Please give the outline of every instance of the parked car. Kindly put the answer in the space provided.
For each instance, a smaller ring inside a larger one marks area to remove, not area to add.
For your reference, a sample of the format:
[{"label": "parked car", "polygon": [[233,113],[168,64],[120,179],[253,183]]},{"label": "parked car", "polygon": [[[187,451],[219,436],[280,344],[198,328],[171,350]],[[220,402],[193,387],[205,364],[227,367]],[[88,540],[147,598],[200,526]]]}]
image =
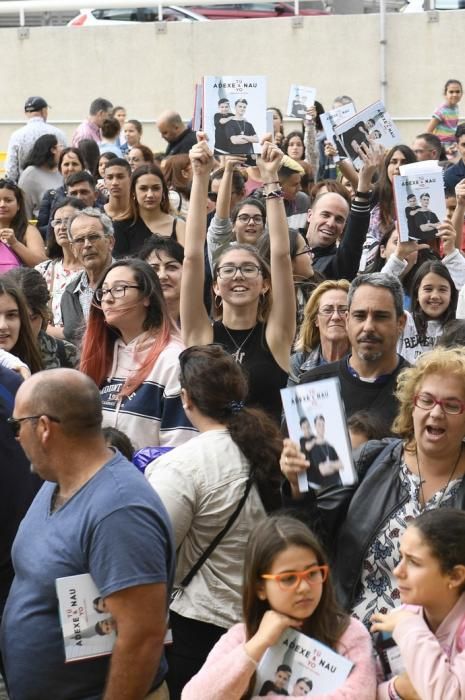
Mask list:
[{"label": "parked car", "polygon": [[421,12],[429,9],[442,10],[454,10],[465,9],[465,0],[435,0],[435,2],[429,3],[425,3],[425,0],[408,0],[406,6],[401,9],[401,12],[405,14]]},{"label": "parked car", "polygon": [[[83,9],[78,16],[72,19],[67,26],[87,26],[103,24],[129,24],[135,22],[154,22],[158,21],[158,7],[153,8],[107,9]],[[193,11],[188,8],[175,6],[163,6],[163,21],[206,21],[207,18]]]},{"label": "parked car", "polygon": [[[226,19],[288,17],[294,15],[294,6],[292,3],[280,2],[272,2],[261,4],[239,4],[227,5],[191,6],[189,9],[211,20]],[[300,15],[324,15],[328,13],[324,2],[304,2],[300,3],[299,12]]]}]

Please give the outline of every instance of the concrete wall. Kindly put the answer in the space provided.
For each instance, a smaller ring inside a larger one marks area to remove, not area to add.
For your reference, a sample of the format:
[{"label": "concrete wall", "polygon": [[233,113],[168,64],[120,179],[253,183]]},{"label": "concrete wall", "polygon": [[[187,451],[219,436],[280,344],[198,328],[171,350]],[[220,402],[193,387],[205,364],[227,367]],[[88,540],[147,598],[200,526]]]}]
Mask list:
[{"label": "concrete wall", "polygon": [[[292,18],[167,24],[167,34],[158,34],[156,25],[98,26],[83,28],[40,27],[31,29],[29,38],[19,39],[17,29],[0,29],[0,44],[2,48],[2,98],[0,102],[0,150],[5,148],[15,120],[21,121],[24,101],[28,95],[44,95],[53,107],[48,118],[59,125],[62,120],[80,121],[86,114],[90,100],[100,95],[127,106],[130,116],[152,121],[146,127],[144,142],[157,149],[163,147],[152,120],[163,108],[176,107],[186,119],[191,116],[193,105],[193,84],[205,74],[266,74],[269,81],[269,104],[285,108],[290,82],[317,86],[317,98],[328,108],[334,96],[343,93],[351,95],[360,109],[380,97],[379,54],[379,15],[333,16],[304,18],[302,28],[294,28]],[[441,102],[442,85],[449,76],[463,79],[463,38],[465,34],[465,11],[435,13],[439,22],[429,22],[427,13],[387,16],[387,78],[386,103],[393,117],[419,117],[417,121],[398,122],[404,141],[409,142],[413,135],[423,128],[434,107]],[[63,127],[71,135],[74,126],[70,124]]]}]

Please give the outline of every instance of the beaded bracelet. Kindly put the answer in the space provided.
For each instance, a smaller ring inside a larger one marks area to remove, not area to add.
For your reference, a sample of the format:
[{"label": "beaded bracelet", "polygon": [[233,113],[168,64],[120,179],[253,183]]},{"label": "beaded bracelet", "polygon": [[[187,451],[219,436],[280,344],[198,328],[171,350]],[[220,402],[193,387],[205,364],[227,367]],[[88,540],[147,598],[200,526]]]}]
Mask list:
[{"label": "beaded bracelet", "polygon": [[264,198],[265,200],[272,199],[280,199],[284,198],[284,194],[282,188],[280,188],[267,193],[265,193]]}]

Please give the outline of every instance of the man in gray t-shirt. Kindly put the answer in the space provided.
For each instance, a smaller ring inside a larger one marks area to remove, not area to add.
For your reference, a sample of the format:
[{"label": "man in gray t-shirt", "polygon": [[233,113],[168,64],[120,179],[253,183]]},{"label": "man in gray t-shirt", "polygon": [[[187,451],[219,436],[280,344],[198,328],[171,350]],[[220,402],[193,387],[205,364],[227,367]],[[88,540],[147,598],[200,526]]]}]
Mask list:
[{"label": "man in gray t-shirt", "polygon": [[[137,469],[118,453],[108,448],[101,430],[102,413],[98,388],[88,377],[74,370],[59,369],[35,374],[18,389],[12,426],[35,470],[46,481],[34,500],[18,531],[12,553],[15,576],[5,608],[0,639],[7,681],[12,697],[24,700],[66,700],[70,698],[100,699],[104,697],[129,697],[142,700],[150,692],[162,686],[166,672],[163,650],[167,610],[174,569],[174,546],[168,516],[158,496]],[[117,634],[112,656],[97,657],[66,663],[55,585],[56,579],[86,573],[90,574],[105,602],[106,611],[114,620]]]}]

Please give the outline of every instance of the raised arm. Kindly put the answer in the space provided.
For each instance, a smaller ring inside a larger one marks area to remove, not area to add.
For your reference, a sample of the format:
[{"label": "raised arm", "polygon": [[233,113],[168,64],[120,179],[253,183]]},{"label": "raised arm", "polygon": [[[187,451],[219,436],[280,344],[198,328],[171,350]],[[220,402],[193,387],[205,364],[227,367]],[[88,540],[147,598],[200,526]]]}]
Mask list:
[{"label": "raised arm", "polygon": [[458,248],[456,238],[456,232],[451,221],[446,220],[440,224],[437,235],[441,238],[443,246],[443,256],[442,261],[449,271],[456,287],[459,291],[465,283],[465,259]]},{"label": "raised arm", "polygon": [[304,136],[305,156],[306,161],[311,165],[315,182],[317,179],[319,167],[319,154],[318,145],[316,141],[316,134],[315,121],[317,114],[315,106],[313,105],[306,111]]},{"label": "raised arm", "polygon": [[193,172],[193,177],[189,207],[185,230],[184,262],[181,283],[180,308],[180,317],[182,337],[186,346],[207,344],[213,341],[213,330],[203,300],[203,293],[205,274],[204,249],[207,211],[206,204],[208,193],[208,182],[213,160],[212,154],[202,134],[198,133],[199,142],[191,149],[190,156]]},{"label": "raised arm", "polygon": [[224,172],[220,182],[216,206],[216,210],[209,227],[207,234],[208,255],[211,268],[212,268],[217,257],[222,251],[231,241],[233,237],[233,229],[230,217],[231,199],[233,176],[235,166],[245,163],[246,157],[239,155],[230,155],[225,157]]},{"label": "raised arm", "polygon": [[465,210],[465,179],[463,179],[456,185],[455,190],[457,204],[451,219],[453,225],[456,233],[456,247],[460,250],[462,245]]},{"label": "raised arm", "polygon": [[386,274],[390,274],[399,277],[403,274],[408,264],[407,258],[412,255],[423,249],[428,249],[430,246],[426,243],[419,244],[418,241],[410,240],[406,242],[398,242],[395,251],[390,256],[383,267],[380,272]]},{"label": "raised arm", "polygon": [[264,183],[267,219],[270,242],[271,279],[273,290],[273,302],[269,318],[267,323],[266,338],[274,359],[285,371],[289,372],[290,364],[290,353],[295,335],[296,323],[296,306],[290,252],[290,245],[287,221],[283,200],[277,187],[278,177],[278,171],[281,163],[282,153],[277,146],[265,140],[262,149],[262,155],[258,162],[261,177]]},{"label": "raised arm", "polygon": [[344,278],[352,281],[357,274],[364,244],[368,230],[370,215],[370,193],[372,186],[372,179],[382,160],[384,152],[382,147],[378,145],[370,145],[362,144],[361,153],[363,164],[358,177],[357,193],[352,203],[347,228],[336,254],[333,272],[335,278]]},{"label": "raised arm", "polygon": [[341,159],[338,163],[339,169],[343,176],[347,178],[355,190],[358,186],[358,174],[354,167],[349,159]]}]

